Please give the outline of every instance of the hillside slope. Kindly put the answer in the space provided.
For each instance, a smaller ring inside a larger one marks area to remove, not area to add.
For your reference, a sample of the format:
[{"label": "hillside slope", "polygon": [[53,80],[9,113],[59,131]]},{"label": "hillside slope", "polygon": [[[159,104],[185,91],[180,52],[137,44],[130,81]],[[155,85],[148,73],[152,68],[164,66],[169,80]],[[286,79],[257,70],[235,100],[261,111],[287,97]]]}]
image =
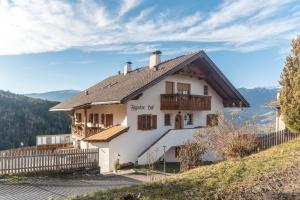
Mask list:
[{"label": "hillside slope", "polygon": [[207,166],[203,166],[168,179],[164,182],[159,181],[142,184],[125,188],[100,191],[86,196],[74,198],[75,199],[89,200],[92,199],[120,199],[127,195],[131,195],[135,200],[138,196],[142,199],[234,199],[295,199],[300,191],[300,140],[297,140],[281,145],[272,148],[242,159],[234,161],[225,161],[220,163]]},{"label": "hillside slope", "polygon": [[11,148],[20,147],[20,143],[23,142],[24,146],[28,146],[35,145],[36,135],[41,134],[53,134],[68,133],[70,132],[69,127],[70,122],[68,117],[63,113],[59,113],[49,112],[49,108],[50,108],[57,104],[57,102],[52,102],[43,100],[35,99],[7,92],[0,90],[0,139],[0,150],[5,149]]}]

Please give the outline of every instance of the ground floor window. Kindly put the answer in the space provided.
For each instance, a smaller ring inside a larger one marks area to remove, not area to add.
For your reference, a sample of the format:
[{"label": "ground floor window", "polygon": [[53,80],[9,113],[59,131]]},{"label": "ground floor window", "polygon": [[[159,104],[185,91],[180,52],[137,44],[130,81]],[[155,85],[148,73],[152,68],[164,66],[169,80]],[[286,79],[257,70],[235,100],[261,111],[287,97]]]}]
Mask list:
[{"label": "ground floor window", "polygon": [[188,125],[193,125],[193,114],[189,113],[186,115],[187,126]]},{"label": "ground floor window", "polygon": [[170,126],[171,124],[171,115],[169,114],[165,114],[164,117],[164,122],[165,126]]},{"label": "ground floor window", "polygon": [[138,115],[138,130],[147,130],[156,129],[157,127],[157,115],[143,114],[145,115]]},{"label": "ground floor window", "polygon": [[178,158],[179,157],[180,147],[178,146],[176,147],[175,148],[175,157]]}]

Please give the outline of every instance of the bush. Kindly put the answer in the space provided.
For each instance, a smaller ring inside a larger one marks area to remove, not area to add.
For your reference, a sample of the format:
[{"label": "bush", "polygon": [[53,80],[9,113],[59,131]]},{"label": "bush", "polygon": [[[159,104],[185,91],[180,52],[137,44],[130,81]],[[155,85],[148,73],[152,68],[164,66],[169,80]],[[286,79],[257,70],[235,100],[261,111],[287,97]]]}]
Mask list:
[{"label": "bush", "polygon": [[180,171],[186,171],[193,168],[198,166],[201,161],[201,158],[204,153],[205,153],[206,149],[206,148],[203,142],[199,140],[200,141],[187,141],[179,148],[178,153],[178,159],[180,162]]},{"label": "bush", "polygon": [[256,128],[255,123],[245,123],[240,126],[235,125],[232,121],[226,119],[223,115],[219,115],[219,121],[217,126],[210,127],[201,132],[197,137],[200,138],[206,137],[210,148],[215,151],[226,159],[230,159],[234,158],[243,157],[249,155],[258,149],[258,141],[256,135]]}]

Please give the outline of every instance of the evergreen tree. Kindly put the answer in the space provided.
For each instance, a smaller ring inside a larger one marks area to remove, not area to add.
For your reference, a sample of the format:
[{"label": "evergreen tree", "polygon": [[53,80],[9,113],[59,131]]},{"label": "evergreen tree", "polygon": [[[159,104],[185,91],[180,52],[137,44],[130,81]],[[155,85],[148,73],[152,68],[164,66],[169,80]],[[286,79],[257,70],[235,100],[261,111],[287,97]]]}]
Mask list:
[{"label": "evergreen tree", "polygon": [[280,107],[284,122],[289,129],[296,131],[300,131],[300,34],[294,40],[293,38],[291,45],[292,49],[291,50],[291,54],[286,58],[286,62],[281,77],[280,83],[282,87],[280,93]]}]

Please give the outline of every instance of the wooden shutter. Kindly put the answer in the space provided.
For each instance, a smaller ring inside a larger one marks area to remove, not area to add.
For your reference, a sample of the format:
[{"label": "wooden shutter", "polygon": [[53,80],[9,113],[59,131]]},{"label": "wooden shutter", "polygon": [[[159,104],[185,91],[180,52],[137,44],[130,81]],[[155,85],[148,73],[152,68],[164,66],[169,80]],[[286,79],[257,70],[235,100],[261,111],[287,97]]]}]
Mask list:
[{"label": "wooden shutter", "polygon": [[137,122],[137,128],[138,130],[142,130],[143,129],[142,126],[142,115],[138,115]]},{"label": "wooden shutter", "polygon": [[167,81],[166,84],[166,94],[173,94],[174,92],[174,82],[171,82]]},{"label": "wooden shutter", "polygon": [[92,123],[93,123],[93,114],[91,112],[89,115],[89,122]]},{"label": "wooden shutter", "polygon": [[105,115],[103,114],[101,114],[101,124],[103,124],[104,126],[105,122]]},{"label": "wooden shutter", "polygon": [[94,114],[94,123],[97,124],[99,123],[99,114]]},{"label": "wooden shutter", "polygon": [[151,119],[152,117],[152,122],[151,127],[152,129],[156,129],[157,127],[157,115],[152,115]]},{"label": "wooden shutter", "polygon": [[113,114],[106,114],[105,119],[106,117],[106,124],[104,125],[108,126],[106,127],[113,126]]}]

